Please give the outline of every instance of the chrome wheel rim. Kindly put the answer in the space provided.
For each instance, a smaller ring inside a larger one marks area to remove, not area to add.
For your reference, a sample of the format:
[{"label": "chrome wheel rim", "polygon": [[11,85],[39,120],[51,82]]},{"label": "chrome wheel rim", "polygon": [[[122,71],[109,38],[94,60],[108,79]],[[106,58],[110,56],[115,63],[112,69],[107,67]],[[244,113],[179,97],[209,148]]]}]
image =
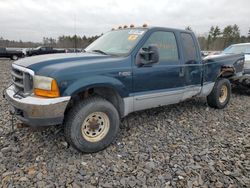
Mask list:
[{"label": "chrome wheel rim", "polygon": [[94,112],[92,113],[86,117],[82,125],[81,129],[82,135],[87,141],[92,142],[97,142],[103,139],[107,134],[109,130],[110,126],[110,122],[109,118],[106,113],[100,112]]},{"label": "chrome wheel rim", "polygon": [[226,101],[228,94],[228,88],[224,85],[221,87],[219,99],[220,103],[224,103]]}]

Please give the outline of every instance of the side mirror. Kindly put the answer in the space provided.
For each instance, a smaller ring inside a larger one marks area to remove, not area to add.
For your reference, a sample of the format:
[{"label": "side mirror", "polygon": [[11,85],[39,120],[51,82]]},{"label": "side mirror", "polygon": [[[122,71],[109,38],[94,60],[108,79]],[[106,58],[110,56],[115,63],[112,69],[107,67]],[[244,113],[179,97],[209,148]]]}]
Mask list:
[{"label": "side mirror", "polygon": [[140,54],[141,64],[145,65],[146,64],[150,64],[157,63],[159,60],[159,50],[157,46],[157,45],[150,44],[148,48],[142,48],[139,53]]}]

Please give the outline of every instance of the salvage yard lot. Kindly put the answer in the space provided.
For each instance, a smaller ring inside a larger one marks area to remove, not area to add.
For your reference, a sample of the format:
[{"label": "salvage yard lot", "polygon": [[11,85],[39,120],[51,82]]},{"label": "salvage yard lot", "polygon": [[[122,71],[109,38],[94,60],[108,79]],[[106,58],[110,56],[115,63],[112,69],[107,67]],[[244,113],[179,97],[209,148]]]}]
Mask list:
[{"label": "salvage yard lot", "polygon": [[[205,99],[193,99],[179,104],[142,111],[131,114],[122,121],[120,132],[115,142],[105,150],[94,154],[82,154],[76,151],[65,142],[61,126],[53,127],[39,131],[15,127],[15,133],[11,129],[11,117],[8,112],[9,107],[6,101],[0,96],[0,180],[0,187],[14,186],[19,187],[66,187],[77,187],[81,186],[92,187],[140,187],[144,186],[161,187],[190,187],[194,186],[213,187],[250,187],[250,96],[242,94],[235,90],[230,103],[224,110],[217,110],[207,107]],[[0,92],[10,83],[10,70],[12,61],[3,58],[0,62]],[[20,123],[15,119],[14,125]]]}]

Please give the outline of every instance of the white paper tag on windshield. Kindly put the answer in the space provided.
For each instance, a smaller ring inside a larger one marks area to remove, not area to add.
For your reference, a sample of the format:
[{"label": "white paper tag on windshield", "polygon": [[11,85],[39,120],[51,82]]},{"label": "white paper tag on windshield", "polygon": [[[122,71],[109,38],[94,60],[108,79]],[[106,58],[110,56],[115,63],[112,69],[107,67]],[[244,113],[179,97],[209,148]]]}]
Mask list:
[{"label": "white paper tag on windshield", "polygon": [[130,30],[129,32],[130,36],[131,34],[136,35],[141,35],[146,31],[140,30]]}]

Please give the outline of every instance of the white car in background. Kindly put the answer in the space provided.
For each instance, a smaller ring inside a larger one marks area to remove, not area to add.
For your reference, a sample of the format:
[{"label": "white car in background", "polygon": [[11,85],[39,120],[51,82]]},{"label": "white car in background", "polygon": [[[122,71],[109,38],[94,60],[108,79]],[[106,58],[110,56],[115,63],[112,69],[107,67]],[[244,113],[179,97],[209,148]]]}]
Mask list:
[{"label": "white car in background", "polygon": [[235,44],[231,45],[222,51],[223,54],[235,54],[244,53],[245,57],[244,72],[244,74],[249,74],[250,76],[250,43],[238,43],[240,44]]},{"label": "white car in background", "polygon": [[240,44],[235,44],[231,45],[222,51],[222,54],[236,54],[243,53],[245,56],[244,71],[242,77],[235,82],[236,85],[248,94],[250,95],[250,43],[238,43]]}]

